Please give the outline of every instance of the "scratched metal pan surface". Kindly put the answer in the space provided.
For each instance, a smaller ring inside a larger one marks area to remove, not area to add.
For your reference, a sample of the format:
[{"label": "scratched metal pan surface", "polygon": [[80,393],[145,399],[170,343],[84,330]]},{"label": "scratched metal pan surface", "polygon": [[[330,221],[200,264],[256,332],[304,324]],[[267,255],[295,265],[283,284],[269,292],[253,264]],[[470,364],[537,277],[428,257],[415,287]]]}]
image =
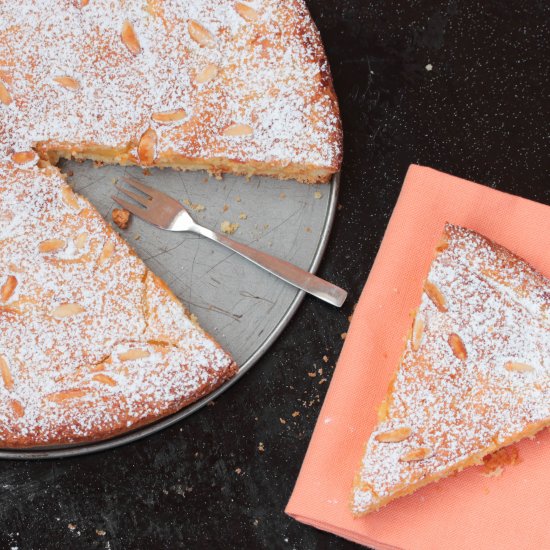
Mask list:
[{"label": "scratched metal pan surface", "polygon": [[[187,417],[214,399],[244,375],[268,349],[291,319],[305,294],[257,267],[241,257],[206,239],[192,234],[164,232],[133,217],[128,229],[122,231],[115,227],[150,268],[163,279],[197,317],[201,325],[233,356],[240,367],[236,376],[208,396],[178,412],[157,422],[112,439],[95,443],[33,450],[0,450],[0,458],[19,459],[41,459],[82,455],[112,448],[134,441],[159,431]],[[223,222],[237,224],[234,238],[314,272],[318,267],[325,249],[336,210],[339,181],[338,175],[327,185],[311,186],[259,177],[248,179],[226,175],[222,180],[211,179],[203,172],[194,173],[153,169],[146,177],[139,168],[114,166],[95,167],[92,163],[64,162],[62,170],[70,175],[69,180],[76,190],[88,198],[109,222],[115,204],[111,199],[116,181],[125,174],[141,178],[149,185],[159,188],[187,205],[194,218],[203,225],[219,231]]]}]

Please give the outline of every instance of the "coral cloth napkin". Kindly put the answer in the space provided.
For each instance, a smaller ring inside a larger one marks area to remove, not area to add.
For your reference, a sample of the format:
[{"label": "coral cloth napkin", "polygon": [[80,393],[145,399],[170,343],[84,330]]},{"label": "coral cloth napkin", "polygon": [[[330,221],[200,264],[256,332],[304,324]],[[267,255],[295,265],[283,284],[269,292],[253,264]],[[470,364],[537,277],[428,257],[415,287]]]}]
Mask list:
[{"label": "coral cloth napkin", "polygon": [[409,313],[420,302],[422,282],[428,272],[434,249],[446,221],[473,229],[498,242],[525,259],[546,276],[550,276],[550,207],[501,192],[424,167],[411,165],[375,262],[354,314],[350,329],[286,513],[300,521],[377,549],[533,549],[550,548],[550,528],[548,522],[550,507],[550,429],[539,433],[534,440],[525,440],[518,444],[519,464],[507,466],[500,477],[484,477],[482,467],[473,467],[392,503],[378,512],[353,520],[348,506],[353,479],[362,457],[364,445],[376,422],[376,410],[385,395],[391,376],[398,364],[405,335],[410,323]]}]

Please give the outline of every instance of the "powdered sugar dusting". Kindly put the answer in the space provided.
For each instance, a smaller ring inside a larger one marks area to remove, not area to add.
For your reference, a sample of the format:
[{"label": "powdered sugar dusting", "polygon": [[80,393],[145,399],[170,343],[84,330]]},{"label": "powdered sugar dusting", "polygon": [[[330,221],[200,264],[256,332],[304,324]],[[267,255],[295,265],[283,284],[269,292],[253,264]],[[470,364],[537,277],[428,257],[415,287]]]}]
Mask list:
[{"label": "powdered sugar dusting", "polygon": [[[5,163],[0,165],[0,288],[10,275],[18,280],[15,290],[0,306],[0,356],[9,370],[0,376],[0,400],[5,406],[0,409],[0,438],[4,446],[17,447],[81,441],[106,437],[172,412],[212,390],[236,371],[231,357],[190,320],[182,306],[84,199],[73,194],[54,168],[15,169]],[[51,239],[64,245],[46,253],[40,244]],[[66,317],[56,314],[68,305],[76,306]]]},{"label": "powdered sugar dusting", "polygon": [[[258,21],[247,21],[237,13],[233,0],[196,0],[134,1],[92,0],[82,9],[72,0],[26,0],[0,3],[0,78],[7,86],[14,101],[9,105],[0,105],[0,159],[42,143],[41,150],[60,150],[85,153],[101,147],[117,151],[117,161],[140,163],[136,146],[141,136],[150,126],[158,135],[158,162],[167,164],[173,155],[189,159],[215,158],[241,162],[259,162],[281,167],[291,164],[308,165],[337,171],[341,157],[341,138],[337,104],[331,89],[329,70],[320,39],[302,1],[259,0],[245,3],[258,11]],[[134,55],[120,39],[124,21],[132,23],[142,51]],[[213,37],[213,45],[203,46],[192,39],[188,29],[189,21],[198,21]],[[187,117],[176,124],[163,124],[150,119],[153,113],[184,109]],[[224,137],[223,130],[235,122],[253,127],[252,136]],[[219,71],[214,79],[199,85],[195,76],[208,64],[215,64]],[[81,85],[74,91],[54,82],[57,76],[71,76]]]},{"label": "powdered sugar dusting", "polygon": [[[446,229],[449,245],[433,262],[428,278],[445,296],[448,311],[442,312],[425,293],[416,316],[424,321],[425,329],[419,348],[415,351],[411,342],[407,342],[401,365],[394,380],[387,417],[377,426],[368,443],[352,502],[353,513],[359,514],[374,510],[409,486],[448,474],[472,457],[479,460],[497,447],[534,432],[550,423],[550,281],[509,252],[471,231],[450,225]],[[405,426],[412,428],[412,435],[400,442],[386,443],[377,441],[376,435]],[[403,458],[408,451],[428,447],[434,454],[423,460],[404,462]],[[467,359],[459,359],[449,344],[451,333],[459,336],[467,352]],[[522,372],[506,367],[514,362],[530,368]]]}]

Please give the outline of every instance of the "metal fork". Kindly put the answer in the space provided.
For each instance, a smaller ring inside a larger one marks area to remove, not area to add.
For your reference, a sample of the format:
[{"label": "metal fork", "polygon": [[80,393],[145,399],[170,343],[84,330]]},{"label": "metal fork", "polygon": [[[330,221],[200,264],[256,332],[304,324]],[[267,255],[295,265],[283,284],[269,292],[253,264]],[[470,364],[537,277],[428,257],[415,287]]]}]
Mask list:
[{"label": "metal fork", "polygon": [[238,242],[222,234],[217,233],[196,223],[189,214],[183,205],[173,198],[130,177],[121,178],[128,186],[142,193],[138,194],[129,189],[117,186],[119,191],[139,204],[138,206],[116,196],[111,196],[118,204],[138,217],[164,230],[179,232],[190,231],[208,238],[222,245],[254,263],[265,270],[294,286],[335,306],[340,307],[348,296],[346,291],[288,262],[270,255]]}]

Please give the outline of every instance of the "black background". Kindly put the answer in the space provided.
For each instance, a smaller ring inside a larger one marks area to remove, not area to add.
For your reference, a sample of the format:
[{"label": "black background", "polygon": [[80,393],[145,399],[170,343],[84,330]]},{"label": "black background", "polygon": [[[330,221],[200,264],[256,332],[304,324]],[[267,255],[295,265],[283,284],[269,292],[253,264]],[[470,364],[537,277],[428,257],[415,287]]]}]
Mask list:
[{"label": "black background", "polygon": [[353,0],[309,0],[308,5],[324,39],[342,109],[345,134],[345,154],[339,212],[320,275],[350,290],[350,299],[341,311],[308,298],[277,343],[251,372],[213,404],[169,430],[123,448],[83,458],[28,463],[0,462],[0,548],[92,548],[133,549],[193,548],[346,549],[355,545],[295,522],[283,514],[329,383],[318,385],[321,377],[311,378],[307,373],[322,366],[328,379],[342,345],[341,333],[347,330],[349,316],[369,272],[409,163],[419,163],[544,203],[550,203],[548,160],[548,76],[550,4],[544,0],[415,1]]}]

